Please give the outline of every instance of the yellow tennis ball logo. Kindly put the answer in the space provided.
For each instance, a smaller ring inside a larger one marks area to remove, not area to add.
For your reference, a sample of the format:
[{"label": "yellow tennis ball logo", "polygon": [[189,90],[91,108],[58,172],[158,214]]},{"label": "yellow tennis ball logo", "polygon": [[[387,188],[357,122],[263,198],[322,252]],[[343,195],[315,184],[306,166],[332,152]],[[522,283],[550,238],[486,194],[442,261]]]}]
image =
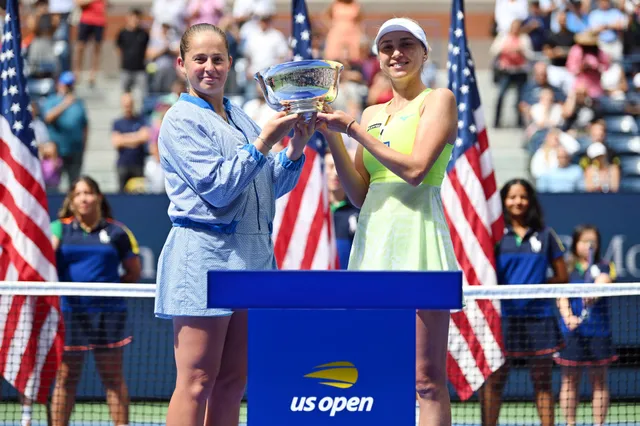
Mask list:
[{"label": "yellow tennis ball logo", "polygon": [[319,365],[314,367],[314,371],[303,376],[307,378],[321,379],[320,384],[337,388],[346,389],[352,387],[357,382],[358,376],[358,371],[353,363],[345,361],[340,361]]}]

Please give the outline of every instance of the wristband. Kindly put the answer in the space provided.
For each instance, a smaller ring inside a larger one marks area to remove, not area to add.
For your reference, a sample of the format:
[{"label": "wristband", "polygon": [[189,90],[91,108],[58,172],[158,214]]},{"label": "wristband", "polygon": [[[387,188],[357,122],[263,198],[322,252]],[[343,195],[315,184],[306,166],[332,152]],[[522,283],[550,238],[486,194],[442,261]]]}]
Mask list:
[{"label": "wristband", "polygon": [[345,134],[349,137],[351,137],[349,133],[350,128],[356,121],[354,118],[347,126],[345,132]]}]

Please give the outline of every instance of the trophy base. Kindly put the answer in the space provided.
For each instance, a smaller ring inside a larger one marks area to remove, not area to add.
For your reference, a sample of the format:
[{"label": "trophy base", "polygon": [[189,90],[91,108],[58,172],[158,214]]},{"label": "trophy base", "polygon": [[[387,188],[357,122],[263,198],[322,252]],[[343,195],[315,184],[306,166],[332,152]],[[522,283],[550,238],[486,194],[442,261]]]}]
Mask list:
[{"label": "trophy base", "polygon": [[288,101],[282,102],[285,111],[289,114],[299,114],[303,116],[306,122],[310,121],[314,114],[318,112],[322,112],[324,101],[320,98],[313,98],[309,99],[303,99],[292,101]]}]

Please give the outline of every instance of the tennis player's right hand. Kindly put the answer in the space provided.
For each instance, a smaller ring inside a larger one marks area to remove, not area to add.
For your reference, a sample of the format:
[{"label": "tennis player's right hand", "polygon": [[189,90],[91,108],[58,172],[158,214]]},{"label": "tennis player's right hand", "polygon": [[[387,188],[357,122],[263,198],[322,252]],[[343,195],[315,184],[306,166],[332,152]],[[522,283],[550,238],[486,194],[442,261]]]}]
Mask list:
[{"label": "tennis player's right hand", "polygon": [[286,136],[287,136],[300,117],[298,114],[291,114],[287,115],[284,111],[275,114],[263,127],[259,137],[268,145],[272,146],[282,140]]},{"label": "tennis player's right hand", "polygon": [[580,318],[574,315],[570,315],[570,316],[563,318],[564,321],[568,329],[571,331],[575,330],[581,323],[581,322]]}]

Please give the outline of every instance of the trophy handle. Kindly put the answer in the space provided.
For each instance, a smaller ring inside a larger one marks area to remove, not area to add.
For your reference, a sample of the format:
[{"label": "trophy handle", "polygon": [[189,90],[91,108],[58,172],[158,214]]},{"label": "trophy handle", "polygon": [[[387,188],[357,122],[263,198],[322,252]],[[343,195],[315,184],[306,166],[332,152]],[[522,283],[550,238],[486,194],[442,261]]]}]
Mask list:
[{"label": "trophy handle", "polygon": [[258,72],[254,75],[254,79],[258,82],[263,93],[263,96],[266,102],[270,107],[276,111],[282,111],[284,107],[269,93],[266,83],[264,82],[264,78],[260,72]]}]

